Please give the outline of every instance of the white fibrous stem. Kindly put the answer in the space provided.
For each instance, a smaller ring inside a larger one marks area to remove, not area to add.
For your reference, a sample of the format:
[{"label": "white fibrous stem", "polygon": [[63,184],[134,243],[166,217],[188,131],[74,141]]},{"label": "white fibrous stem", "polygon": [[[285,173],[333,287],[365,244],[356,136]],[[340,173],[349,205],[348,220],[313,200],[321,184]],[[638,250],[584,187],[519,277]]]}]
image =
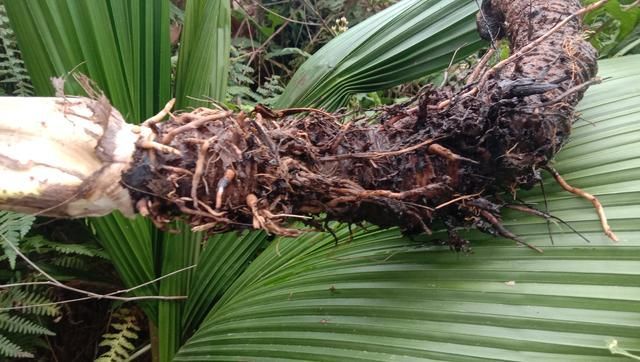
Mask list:
[{"label": "white fibrous stem", "polygon": [[134,212],[129,192],[120,184],[121,173],[130,166],[138,135],[134,126],[126,124],[119,112],[113,108],[105,98],[92,99],[79,97],[34,98],[0,97],[0,174],[0,208],[21,212],[60,217],[79,217],[103,215],[118,209],[130,217]]}]

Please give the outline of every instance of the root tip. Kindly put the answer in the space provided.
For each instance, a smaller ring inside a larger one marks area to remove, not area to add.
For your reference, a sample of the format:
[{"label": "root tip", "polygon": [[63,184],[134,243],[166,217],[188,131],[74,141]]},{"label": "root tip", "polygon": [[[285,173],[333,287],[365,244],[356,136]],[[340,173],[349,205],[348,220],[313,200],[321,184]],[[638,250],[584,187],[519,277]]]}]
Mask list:
[{"label": "root tip", "polygon": [[619,242],[619,239],[615,233],[610,229],[605,231],[605,235],[610,238],[613,242]]}]

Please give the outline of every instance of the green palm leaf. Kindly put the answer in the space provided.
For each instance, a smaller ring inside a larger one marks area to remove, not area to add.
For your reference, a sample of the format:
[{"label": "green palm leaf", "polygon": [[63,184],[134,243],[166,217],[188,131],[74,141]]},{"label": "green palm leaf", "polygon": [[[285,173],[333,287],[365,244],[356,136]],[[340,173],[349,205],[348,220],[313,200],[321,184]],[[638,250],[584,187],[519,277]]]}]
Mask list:
[{"label": "green palm leaf", "polygon": [[[176,233],[164,233],[163,238],[163,250],[164,254],[161,274],[166,275],[180,269],[195,265],[199,256],[203,237],[202,233],[191,232],[187,224],[179,223]],[[158,334],[161,360],[169,362],[181,344],[181,331],[184,307],[184,303],[173,301],[159,301]],[[171,276],[163,280],[159,290],[161,295],[188,295],[189,287],[194,271],[190,269]]]},{"label": "green palm leaf", "polygon": [[[109,255],[117,271],[127,287],[137,286],[155,278],[155,264],[153,256],[152,233],[150,223],[141,217],[131,220],[118,213],[114,213],[105,217],[91,219],[90,224],[95,230],[99,240]],[[143,301],[141,305],[149,318],[153,321],[157,321],[157,301]],[[136,289],[136,295],[158,295],[158,286],[153,284]]]},{"label": "green palm leaf", "polygon": [[[585,120],[576,125],[573,139],[558,157],[557,167],[570,183],[599,195],[621,240],[615,245],[603,235],[591,204],[558,189],[545,179],[551,213],[563,218],[590,240],[590,244],[565,227],[552,225],[553,246],[544,220],[514,212],[504,213],[510,228],[529,241],[545,249],[542,255],[508,241],[476,233],[467,235],[474,239],[472,254],[457,254],[433,243],[435,237],[422,243],[406,240],[394,230],[357,231],[351,236],[345,226],[335,228],[340,244],[335,247],[333,238],[325,234],[307,235],[298,239],[278,238],[252,264],[212,310],[202,326],[177,354],[176,361],[203,360],[379,360],[547,360],[570,361],[606,360],[613,357],[606,344],[612,340],[631,353],[640,352],[640,287],[638,283],[640,264],[640,184],[636,175],[640,167],[640,71],[637,67],[640,56],[601,61],[601,75],[612,78],[590,89],[580,106]],[[543,204],[539,189],[526,193],[526,201]]]},{"label": "green palm leaf", "polygon": [[256,256],[260,249],[266,247],[267,233],[256,231],[240,233],[229,233],[217,235],[208,239],[198,263],[189,293],[189,298],[186,303],[183,319],[183,333],[189,337],[199,326],[209,311],[248,266],[252,259]]},{"label": "green palm leaf", "polygon": [[[170,48],[168,30],[169,8],[167,2],[117,0],[89,2],[79,0],[57,1],[21,0],[6,0],[5,5],[21,49],[29,73],[38,95],[54,95],[54,90],[51,81],[52,76],[64,76],[74,69],[89,75],[130,122],[139,122],[156,113],[169,99]],[[68,91],[72,94],[82,94],[76,84],[69,80]]]},{"label": "green palm leaf", "polygon": [[185,13],[185,19],[178,61],[176,81],[176,91],[177,107],[183,109],[189,106],[202,106],[207,104],[196,99],[204,99],[223,100],[226,93],[229,66],[231,9],[229,1],[193,0],[187,2]]},{"label": "green palm leaf", "polygon": [[453,58],[460,59],[479,49],[483,43],[477,35],[475,24],[476,5],[473,1],[461,0],[408,0],[399,2],[362,22],[325,45],[301,66],[275,104],[275,108],[310,106],[335,109],[343,105],[351,94],[383,89],[412,80],[447,66]]}]

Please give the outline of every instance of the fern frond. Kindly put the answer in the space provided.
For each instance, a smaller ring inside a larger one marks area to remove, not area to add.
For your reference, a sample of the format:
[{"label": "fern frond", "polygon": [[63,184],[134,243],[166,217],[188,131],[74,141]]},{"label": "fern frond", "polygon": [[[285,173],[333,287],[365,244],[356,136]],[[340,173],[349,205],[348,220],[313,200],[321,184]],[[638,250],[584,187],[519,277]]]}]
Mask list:
[{"label": "fern frond", "polygon": [[[253,74],[255,71],[252,67],[241,63],[238,63],[234,64],[234,69],[245,74]],[[252,85],[253,81],[252,78],[251,80],[250,78],[249,81]]]},{"label": "fern frond", "polygon": [[14,33],[10,25],[5,9],[4,4],[0,2],[0,76],[1,82],[8,85],[12,90],[11,94],[18,96],[30,96],[34,95],[34,90],[27,71],[21,58],[21,54],[18,48]]},{"label": "fern frond", "polygon": [[50,262],[51,264],[61,268],[72,269],[82,271],[89,271],[90,269],[86,259],[80,257],[76,255],[62,255],[64,256],[54,257]]},{"label": "fern frond", "polygon": [[95,362],[116,362],[128,360],[131,351],[136,348],[131,341],[137,339],[140,328],[137,324],[138,322],[136,318],[128,308],[121,308],[113,314],[114,321],[109,328],[115,330],[115,333],[107,333],[103,335],[103,339],[99,346],[108,348],[108,351],[102,354]]},{"label": "fern frond", "polygon": [[25,306],[30,306],[22,310],[23,313],[34,314],[34,315],[54,317],[60,314],[60,305],[51,305],[54,301],[48,298],[44,293],[37,291],[31,291],[23,289],[11,288],[0,292],[0,307]]},{"label": "fern frond", "polygon": [[250,85],[254,84],[254,81],[252,79],[245,75],[241,73],[236,73],[238,74],[234,74],[234,80],[239,84],[246,84]]},{"label": "fern frond", "polygon": [[23,237],[30,229],[35,219],[35,217],[31,215],[27,215],[8,211],[0,211],[0,232],[6,236],[15,234],[16,236],[14,238],[18,239]]},{"label": "fern frond", "polygon": [[47,252],[50,249],[46,246],[49,241],[41,235],[34,235],[25,238],[21,241],[20,245],[20,249],[23,253],[27,253],[36,252],[40,254]]},{"label": "fern frond", "polygon": [[95,247],[89,244],[68,244],[62,243],[50,242],[47,244],[51,247],[56,251],[63,254],[69,254],[86,256],[91,257],[98,257],[103,259],[107,259],[108,257],[105,251]]},{"label": "fern frond", "polygon": [[52,331],[38,324],[23,317],[16,315],[10,315],[6,313],[0,313],[0,330],[12,333],[46,335],[56,335]]},{"label": "fern frond", "polygon": [[21,242],[21,246],[20,250],[24,253],[28,253],[35,252],[39,254],[43,254],[49,252],[55,252],[55,254],[62,254],[95,257],[103,259],[108,259],[108,254],[101,248],[95,244],[87,243],[81,244],[56,242],[48,240],[41,235],[36,235],[25,238]]},{"label": "fern frond", "polygon": [[[0,357],[33,357],[31,353],[25,351],[25,347],[37,346],[42,344],[41,336],[56,334],[36,321],[38,316],[56,317],[60,315],[60,305],[56,305],[50,298],[51,289],[36,285],[23,287],[14,287],[0,290],[0,308],[7,308],[29,306],[26,308],[9,312],[0,312]],[[17,278],[21,282],[28,282],[32,280],[28,278]]]},{"label": "fern frond", "polygon": [[25,351],[18,345],[12,342],[6,337],[0,333],[0,356],[12,358],[34,358],[33,354]]},{"label": "fern frond", "polygon": [[2,243],[5,255],[8,257],[11,269],[15,269],[16,253],[7,243],[11,243],[17,247],[19,242],[30,229],[35,219],[35,216],[21,214],[7,211],[0,211],[0,242]]}]

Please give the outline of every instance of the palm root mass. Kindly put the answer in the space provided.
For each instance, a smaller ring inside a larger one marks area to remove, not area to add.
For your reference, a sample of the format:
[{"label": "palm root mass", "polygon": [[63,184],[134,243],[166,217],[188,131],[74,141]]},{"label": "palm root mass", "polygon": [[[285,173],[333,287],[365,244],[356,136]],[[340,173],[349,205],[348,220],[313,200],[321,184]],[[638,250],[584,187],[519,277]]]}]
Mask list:
[{"label": "palm root mass", "polygon": [[[503,35],[509,39],[512,57],[490,68],[481,62],[463,89],[425,89],[412,103],[384,108],[373,117],[344,121],[345,114],[309,111],[293,115],[295,110],[275,111],[259,108],[251,115],[202,108],[173,116],[168,121],[151,125],[155,141],[178,151],[162,152],[140,147],[135,156],[136,165],[125,175],[123,183],[130,189],[139,212],[150,215],[157,224],[164,224],[178,214],[185,215],[192,226],[200,230],[221,231],[246,227],[261,228],[276,234],[293,235],[301,231],[288,226],[290,220],[301,217],[310,225],[321,226],[318,217],[352,223],[367,221],[383,226],[398,226],[408,232],[428,232],[435,221],[441,221],[450,229],[470,226],[501,235],[508,233],[500,224],[499,213],[502,203],[495,194],[531,186],[539,179],[539,169],[546,165],[568,138],[575,116],[574,109],[596,72],[596,52],[582,37],[578,0],[494,0],[484,2],[477,21],[481,35],[494,39]],[[552,29],[568,17],[566,24]]]}]

